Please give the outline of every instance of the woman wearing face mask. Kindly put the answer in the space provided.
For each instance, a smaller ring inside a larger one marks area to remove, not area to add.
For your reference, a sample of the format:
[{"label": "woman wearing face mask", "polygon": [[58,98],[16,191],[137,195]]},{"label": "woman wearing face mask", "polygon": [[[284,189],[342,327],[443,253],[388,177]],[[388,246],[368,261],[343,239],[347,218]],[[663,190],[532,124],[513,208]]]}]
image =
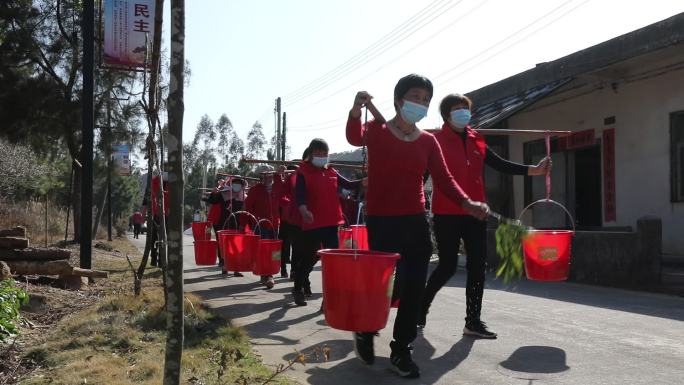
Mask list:
[{"label": "woman wearing face mask", "polygon": [[[230,229],[238,229],[241,218],[234,216],[230,217],[231,213],[242,210],[244,201],[244,181],[238,178],[234,178],[220,183],[218,187],[214,189],[206,199],[207,203],[211,204],[208,216],[208,220],[212,223],[217,239],[219,230]],[[222,274],[227,274],[227,270],[223,269],[225,262],[219,250],[219,266],[222,266]],[[238,272],[234,272],[234,277],[241,277],[244,275]]]},{"label": "woman wearing face mask", "polygon": [[356,190],[361,185],[361,181],[349,181],[337,173],[334,169],[327,167],[328,159],[328,144],[322,139],[313,139],[307,149],[307,156],[298,167],[295,188],[295,201],[302,219],[302,230],[300,234],[298,257],[298,264],[295,268],[296,272],[293,294],[295,304],[299,306],[306,306],[305,297],[311,296],[311,291],[309,277],[311,271],[318,260],[316,252],[321,248],[338,248],[338,226],[344,223],[341,208],[337,194],[339,186],[348,189]]},{"label": "woman wearing face mask", "polygon": [[[457,269],[460,240],[463,239],[467,256],[466,311],[464,334],[483,338],[496,339],[496,333],[491,332],[480,318],[486,269],[486,222],[472,217],[465,210],[449,201],[440,187],[436,186],[433,191],[432,200],[432,211],[434,215],[434,230],[438,248],[439,264],[429,278],[417,324],[421,327],[425,326],[427,314],[432,301],[439,290],[453,275]],[[460,94],[452,94],[445,97],[440,104],[440,112],[444,122],[441,130],[435,134],[444,154],[449,170],[470,197],[482,201],[486,200],[483,173],[485,164],[501,172],[514,175],[544,175],[551,166],[550,159],[545,158],[537,166],[514,163],[501,158],[487,146],[482,135],[469,126],[472,103],[470,99]]]},{"label": "woman wearing face mask", "polygon": [[[412,361],[410,345],[416,337],[416,323],[420,307],[432,249],[429,227],[424,211],[423,176],[427,169],[433,175],[433,183],[442,188],[449,200],[462,207],[473,216],[485,218],[489,209],[485,204],[470,200],[448,171],[440,148],[434,136],[417,128],[416,123],[425,117],[433,92],[432,83],[423,76],[412,74],[399,80],[394,89],[394,102],[396,115],[386,123],[375,120],[363,125],[361,121],[361,108],[371,103],[372,96],[364,91],[358,92],[348,118],[346,132],[349,143],[357,146],[368,145],[368,182],[366,210],[370,248],[374,250],[399,253],[401,257],[397,264],[394,288],[400,303],[394,325],[390,359],[393,368],[400,376],[412,378],[419,377],[419,367]],[[359,359],[370,366],[374,361],[373,338],[377,331],[366,330],[355,333],[355,351]]]}]

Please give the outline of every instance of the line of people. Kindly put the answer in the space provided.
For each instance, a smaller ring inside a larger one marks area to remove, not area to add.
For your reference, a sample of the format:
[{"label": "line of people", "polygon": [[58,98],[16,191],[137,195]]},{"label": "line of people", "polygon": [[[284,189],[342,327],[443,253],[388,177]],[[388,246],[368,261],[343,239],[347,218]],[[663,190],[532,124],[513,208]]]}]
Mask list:
[{"label": "line of people", "polygon": [[[467,254],[466,313],[463,335],[492,339],[497,337],[481,319],[486,266],[486,219],[490,212],[486,201],[483,172],[485,164],[501,172],[516,175],[545,175],[551,167],[551,160],[546,158],[536,165],[522,165],[503,159],[489,148],[481,134],[470,127],[472,103],[465,95],[452,94],[442,99],[439,108],[444,124],[435,135],[419,129],[416,124],[426,116],[433,94],[433,86],[429,79],[413,73],[400,79],[394,89],[395,116],[386,121],[380,117],[365,123],[361,119],[363,107],[372,106],[372,95],[365,91],[356,93],[346,126],[347,141],[354,146],[367,146],[368,161],[367,178],[350,181],[328,166],[329,147],[323,139],[313,139],[303,154],[301,163],[287,174],[282,167],[277,172],[265,165],[257,169],[262,179],[245,195],[245,180],[235,178],[221,182],[206,200],[211,206],[208,216],[216,231],[223,229],[245,229],[249,218],[230,214],[245,209],[259,220],[269,219],[258,228],[262,238],[283,238],[284,244],[281,262],[281,277],[288,277],[286,263],[291,261],[292,299],[297,306],[307,306],[306,298],[312,295],[309,276],[318,259],[316,252],[322,248],[338,248],[338,227],[345,222],[338,190],[357,197],[362,189],[365,195],[365,214],[370,250],[400,253],[401,257],[397,263],[392,299],[399,304],[393,328],[390,361],[393,369],[402,377],[413,378],[420,376],[420,369],[412,359],[411,346],[417,335],[417,329],[425,327],[430,309],[437,293],[457,270],[459,245],[462,239]],[[378,330],[360,330],[354,333],[354,349],[358,358],[368,366],[374,363],[374,339]],[[433,251],[430,222],[424,192],[424,177],[427,172],[433,180],[433,194],[431,203],[432,225],[436,240],[439,263],[428,279],[428,264]],[[264,276],[260,280],[268,289],[274,286],[273,276]],[[226,257],[220,256],[221,265]]]}]

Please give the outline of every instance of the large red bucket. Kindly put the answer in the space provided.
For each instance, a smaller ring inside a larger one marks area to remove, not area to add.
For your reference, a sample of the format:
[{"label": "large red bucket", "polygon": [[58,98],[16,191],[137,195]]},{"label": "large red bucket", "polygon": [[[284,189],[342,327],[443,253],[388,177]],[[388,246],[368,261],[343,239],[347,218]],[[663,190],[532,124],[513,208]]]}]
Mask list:
[{"label": "large red bucket", "polygon": [[222,250],[222,255],[225,259],[224,263],[226,271],[248,272],[252,271],[253,264],[257,254],[258,248],[258,243],[260,236],[252,234],[230,233],[219,235],[223,238],[224,246]]},{"label": "large red bucket", "polygon": [[194,242],[195,265],[215,265],[217,257],[216,253],[218,244],[217,240],[198,240]]},{"label": "large red bucket", "polygon": [[338,230],[339,246],[340,249],[352,249],[367,250],[369,249],[368,240],[368,235],[366,225],[353,225],[348,228]]},{"label": "large red bucket", "polygon": [[281,260],[282,240],[262,239],[258,241],[258,251],[254,263],[252,271],[255,275],[263,276],[276,274],[280,271],[281,265]]},{"label": "large red bucket", "polygon": [[393,286],[393,273],[400,254],[365,250],[333,249],[325,249],[317,252],[322,262],[323,297],[325,305],[325,319],[329,326],[336,329],[351,331],[374,332],[385,327],[389,313],[389,309]]},{"label": "large red bucket", "polygon": [[222,256],[228,255],[227,254],[227,248],[226,235],[229,234],[241,234],[241,232],[237,230],[218,230],[217,233],[218,247],[220,251]]},{"label": "large red bucket", "polygon": [[570,264],[570,251],[571,241],[575,231],[569,230],[531,230],[523,237],[522,245],[524,256],[524,264],[527,278],[531,280],[548,281],[562,281],[568,279]]},{"label": "large red bucket", "polygon": [[195,241],[202,240],[211,240],[211,234],[212,222],[192,222],[191,225],[193,237]]}]

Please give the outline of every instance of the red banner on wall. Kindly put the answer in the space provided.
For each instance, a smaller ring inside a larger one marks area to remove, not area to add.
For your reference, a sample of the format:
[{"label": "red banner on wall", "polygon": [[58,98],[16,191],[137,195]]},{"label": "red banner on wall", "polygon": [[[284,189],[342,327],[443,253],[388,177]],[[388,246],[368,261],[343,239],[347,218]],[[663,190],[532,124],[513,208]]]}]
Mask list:
[{"label": "red banner on wall", "polygon": [[603,147],[604,189],[604,222],[616,221],[616,199],[615,176],[615,128],[603,130],[603,138],[602,143]]},{"label": "red banner on wall", "polygon": [[560,151],[567,150],[576,149],[594,145],[596,143],[595,136],[595,129],[589,129],[572,133],[570,136],[562,137],[558,139],[558,147]]}]

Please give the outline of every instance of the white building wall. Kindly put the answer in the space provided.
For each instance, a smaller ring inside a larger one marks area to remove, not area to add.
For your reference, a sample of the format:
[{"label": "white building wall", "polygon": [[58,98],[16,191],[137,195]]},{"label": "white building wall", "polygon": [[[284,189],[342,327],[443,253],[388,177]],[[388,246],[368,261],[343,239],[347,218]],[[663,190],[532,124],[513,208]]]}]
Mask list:
[{"label": "white building wall", "polygon": [[[561,94],[544,99],[523,112],[519,113],[508,119],[508,128],[513,129],[546,129],[579,131],[594,128],[597,140],[601,138],[603,129],[615,128],[616,222],[603,222],[604,226],[635,226],[638,218],[647,215],[661,217],[663,226],[663,253],[684,255],[684,203],[670,203],[670,113],[684,110],[684,69],[654,77],[629,83],[619,83],[615,91],[610,86],[567,100],[562,100],[568,95]],[[523,144],[531,138],[512,137],[510,141],[511,160],[523,162]],[[522,210],[524,197],[524,182],[522,178],[514,178],[514,191],[516,214]],[[604,117],[615,116],[615,124],[604,127]]]}]

